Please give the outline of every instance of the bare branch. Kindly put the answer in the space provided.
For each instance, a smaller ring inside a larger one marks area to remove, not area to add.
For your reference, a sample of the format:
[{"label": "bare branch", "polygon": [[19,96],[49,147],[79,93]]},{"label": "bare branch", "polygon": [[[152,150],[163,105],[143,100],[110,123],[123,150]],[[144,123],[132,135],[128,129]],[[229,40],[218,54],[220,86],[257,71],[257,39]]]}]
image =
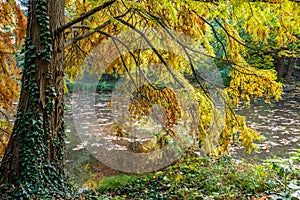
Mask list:
[{"label": "bare branch", "polygon": [[69,27],[72,29],[86,29],[90,30],[92,28],[90,26],[84,25],[76,25]]},{"label": "bare branch", "polygon": [[132,77],[128,68],[126,65],[122,55],[118,46],[116,42],[117,41],[123,46],[125,47],[128,52],[134,60],[135,63],[137,68],[139,68],[140,72],[144,78],[149,84],[149,85],[155,89],[157,89],[158,88],[154,86],[144,74],[140,68],[140,64],[138,60],[136,58],[134,54],[131,50],[123,41],[118,38],[107,33],[103,31],[97,31],[100,33],[112,39],[114,44],[116,47],[121,59],[123,65],[126,71],[130,77],[131,80],[134,84],[137,89],[139,89],[138,88]]},{"label": "bare branch", "polygon": [[[4,129],[3,130],[0,126],[0,132],[3,132],[7,134],[8,135],[12,134],[8,131]],[[2,138],[1,141],[2,143]]]},{"label": "bare branch", "polygon": [[[88,37],[93,34],[100,31],[103,28],[107,26],[111,23],[111,20],[109,20],[107,21],[93,29],[93,31],[90,31],[77,37],[72,38],[66,42],[64,48],[66,48],[71,45],[87,37]],[[85,26],[80,28],[91,29],[91,27]]]},{"label": "bare branch", "polygon": [[0,110],[0,114],[4,115],[2,116],[5,117],[6,121],[9,121],[9,117],[8,116],[5,112],[5,110],[4,112],[1,108]]},{"label": "bare branch", "polygon": [[[129,70],[125,62],[122,54],[121,53],[120,49],[117,44],[115,38],[116,37],[112,37],[113,42],[119,54],[123,65],[126,70],[126,71],[128,74],[131,80],[135,86],[137,88],[138,88],[137,85],[134,80],[130,72],[129,71]],[[136,63],[136,66],[138,66],[138,63],[133,55],[134,54],[131,54],[133,57]],[[123,42],[123,46],[124,44],[126,47],[127,48],[128,48],[127,45],[126,46]]]},{"label": "bare branch", "polygon": [[107,2],[106,2],[103,4],[89,11],[84,14],[83,14],[79,17],[73,20],[58,28],[57,29],[56,31],[58,32],[62,32],[66,29],[71,27],[73,25],[87,18],[95,13],[104,9],[108,7],[114,3],[116,2],[116,0],[112,0]]}]

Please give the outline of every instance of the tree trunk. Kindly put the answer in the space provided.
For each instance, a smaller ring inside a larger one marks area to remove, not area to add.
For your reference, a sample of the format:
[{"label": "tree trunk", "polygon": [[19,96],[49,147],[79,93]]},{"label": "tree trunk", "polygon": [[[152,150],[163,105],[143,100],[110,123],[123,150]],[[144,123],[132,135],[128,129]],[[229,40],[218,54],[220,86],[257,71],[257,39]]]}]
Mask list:
[{"label": "tree trunk", "polygon": [[287,67],[285,75],[284,79],[285,78],[286,83],[291,83],[291,80],[295,65],[296,58],[294,57],[289,57],[288,60]]},{"label": "tree trunk", "polygon": [[63,116],[64,115],[63,88],[64,64],[63,57],[64,40],[63,34],[55,31],[58,27],[64,24],[64,0],[33,0],[29,2],[25,60],[25,64],[23,72],[21,92],[17,115],[12,135],[5,153],[1,167],[1,183],[13,184],[16,188],[12,195],[15,197],[26,197],[24,198],[37,197],[58,196],[59,192],[66,192],[66,184],[64,156],[64,134],[65,136]]},{"label": "tree trunk", "polygon": [[279,78],[283,78],[284,72],[284,66],[285,68],[284,63],[284,58],[286,57],[282,56],[280,57],[278,57],[278,61],[275,67],[276,71],[277,71],[278,75]]},{"label": "tree trunk", "polygon": [[[278,77],[284,79],[285,83],[290,83],[291,81],[292,74],[294,70],[295,64],[295,58],[293,57],[288,57],[282,56],[278,58],[278,61],[276,65],[275,64],[275,68],[278,74]],[[287,64],[285,64],[285,60],[287,60]]]}]

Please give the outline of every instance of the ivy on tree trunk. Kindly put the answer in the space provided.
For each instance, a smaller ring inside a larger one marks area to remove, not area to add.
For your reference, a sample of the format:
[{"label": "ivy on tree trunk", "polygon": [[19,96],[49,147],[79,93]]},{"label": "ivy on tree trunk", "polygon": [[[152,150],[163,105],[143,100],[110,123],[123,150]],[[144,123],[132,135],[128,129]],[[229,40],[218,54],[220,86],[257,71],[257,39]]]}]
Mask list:
[{"label": "ivy on tree trunk", "polygon": [[2,183],[11,184],[16,188],[10,198],[23,198],[55,196],[60,197],[66,195],[67,188],[65,171],[64,148],[64,137],[65,135],[63,113],[64,115],[63,86],[64,68],[63,64],[64,40],[62,32],[57,32],[56,29],[64,24],[64,0],[41,0],[37,1],[30,1],[28,9],[28,20],[26,42],[25,63],[22,80],[22,86],[18,110],[12,136],[6,150],[1,167],[1,171]]}]

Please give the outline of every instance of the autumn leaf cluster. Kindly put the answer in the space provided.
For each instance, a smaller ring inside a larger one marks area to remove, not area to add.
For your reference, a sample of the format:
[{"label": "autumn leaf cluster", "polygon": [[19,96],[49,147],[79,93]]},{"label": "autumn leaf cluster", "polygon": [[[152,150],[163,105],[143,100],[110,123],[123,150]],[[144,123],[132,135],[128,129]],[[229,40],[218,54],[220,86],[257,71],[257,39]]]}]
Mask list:
[{"label": "autumn leaf cluster", "polygon": [[15,112],[15,108],[13,104],[15,103],[19,96],[20,87],[19,84],[20,79],[21,71],[17,64],[15,60],[15,55],[17,51],[23,43],[23,39],[25,38],[27,21],[19,5],[10,1],[1,1],[0,2],[0,100],[1,98],[0,105],[0,156],[1,156],[7,143],[12,126],[11,121],[11,114]]}]

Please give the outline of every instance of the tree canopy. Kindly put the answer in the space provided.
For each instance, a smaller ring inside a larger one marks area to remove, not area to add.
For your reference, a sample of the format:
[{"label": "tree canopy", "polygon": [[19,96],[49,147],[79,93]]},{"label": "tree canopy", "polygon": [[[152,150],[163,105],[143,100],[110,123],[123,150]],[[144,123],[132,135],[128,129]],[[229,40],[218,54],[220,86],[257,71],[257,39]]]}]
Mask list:
[{"label": "tree canopy", "polygon": [[[124,1],[120,4],[110,1],[111,5],[107,11],[101,11],[75,25],[68,27],[65,33],[67,39],[66,46],[66,68],[67,76],[72,80],[82,74],[84,68],[94,74],[99,74],[97,66],[92,69],[83,64],[86,57],[94,48],[109,37],[128,30],[142,30],[146,27],[170,29],[189,36],[195,40],[206,49],[206,56],[217,62],[221,72],[230,80],[225,90],[226,95],[233,100],[233,105],[237,105],[241,98],[248,105],[251,98],[263,97],[269,103],[271,98],[279,99],[282,91],[282,85],[277,80],[276,71],[272,68],[276,63],[276,57],[285,54],[294,57],[298,56],[299,18],[298,20],[299,4],[291,1],[265,2],[233,1],[228,2],[170,1],[153,2],[143,1],[136,2]],[[246,146],[253,147],[252,139],[257,138],[257,134],[246,127],[243,119],[234,115],[228,107],[225,128],[221,138],[232,138],[236,129],[243,129],[241,137]],[[134,57],[142,55],[144,63],[163,62],[155,51],[144,51],[126,55],[112,63],[113,68],[105,69],[108,73],[114,70],[121,74],[126,71],[124,66],[133,67]],[[165,57],[172,68],[194,76],[200,80],[204,80],[200,73],[193,73],[193,67],[179,57],[169,52],[158,52]],[[82,12],[92,9],[97,3],[93,2],[67,1],[68,12],[74,14],[66,17],[72,19],[80,16]],[[209,114],[202,109],[201,116],[207,115],[206,120],[200,120],[200,130],[203,139],[205,130],[210,122]],[[205,94],[200,88],[199,93],[201,107],[210,110]],[[228,148],[228,142],[221,139],[220,143],[223,151]],[[192,54],[192,48],[187,50],[188,54]],[[231,101],[226,101],[229,105]]]}]

